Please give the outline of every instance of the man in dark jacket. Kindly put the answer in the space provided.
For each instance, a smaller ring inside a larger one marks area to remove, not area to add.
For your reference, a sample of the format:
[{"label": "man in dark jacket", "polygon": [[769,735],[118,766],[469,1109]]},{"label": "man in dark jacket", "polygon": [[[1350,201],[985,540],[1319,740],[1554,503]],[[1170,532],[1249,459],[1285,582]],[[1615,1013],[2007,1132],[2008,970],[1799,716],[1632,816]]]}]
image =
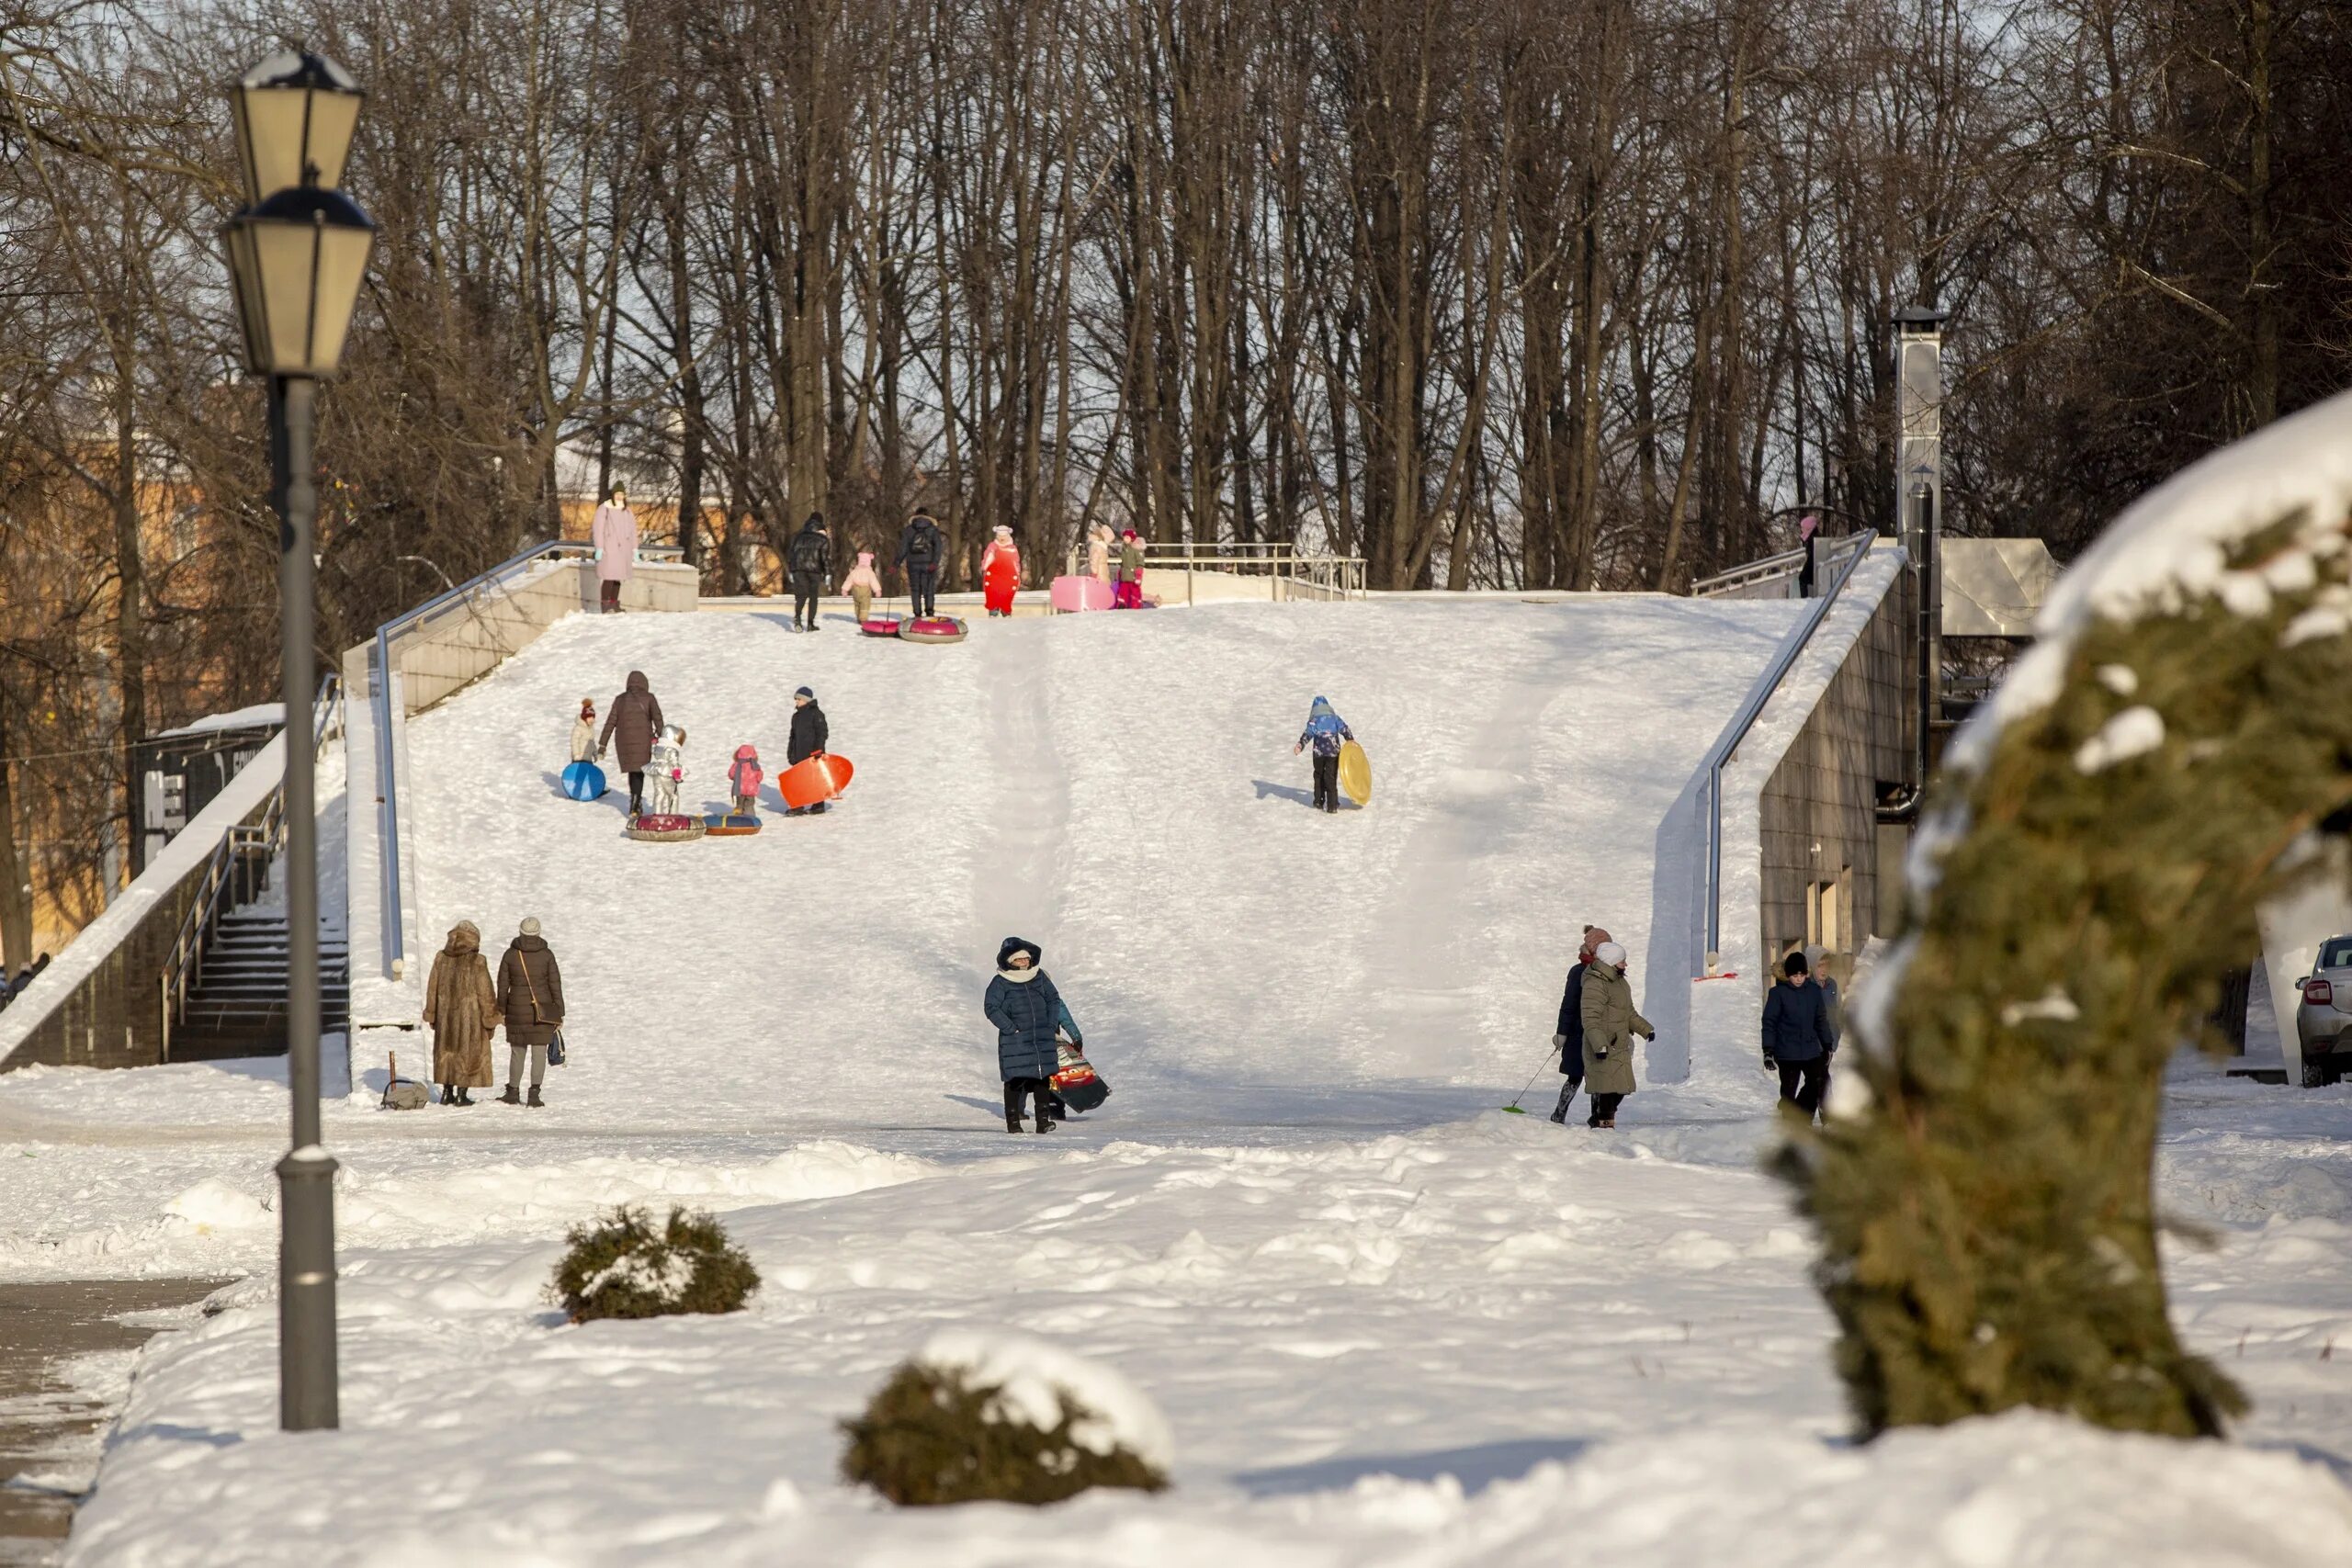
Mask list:
[{"label": "man in dark jacket", "polygon": [[795,629],[818,630],[818,600],[832,566],[831,543],[820,513],[811,513],[787,548],[786,563],[791,578],[795,599]]},{"label": "man in dark jacket", "polygon": [[997,972],[984,997],[984,1013],[999,1028],[999,1054],[1008,1133],[1019,1133],[1023,1100],[1035,1096],[1035,1133],[1049,1133],[1055,1119],[1055,1105],[1048,1081],[1058,1066],[1057,1032],[1067,1034],[1074,1045],[1083,1045],[1077,1025],[1050,978],[1043,973],[1038,945],[1017,937],[1005,938],[997,958]]},{"label": "man in dark jacket", "polygon": [[[797,690],[794,698],[795,710],[790,724],[786,751],[787,768],[826,750],[830,726],[810,688],[802,686]],[[821,814],[828,808],[825,802],[820,801],[807,808],[788,808],[786,815]]]},{"label": "man in dark jacket", "polygon": [[1797,1107],[1809,1121],[1818,1110],[1826,1089],[1828,1060],[1836,1043],[1826,996],[1819,986],[1811,983],[1804,954],[1795,952],[1783,962],[1785,979],[1773,985],[1769,994],[1762,1019],[1762,1043],[1765,1066],[1779,1073],[1781,1102]]},{"label": "man in dark jacket", "polygon": [[913,618],[935,616],[938,572],[945,556],[945,541],[943,533],[926,510],[919,506],[902,533],[896,564],[904,570],[908,582]]},{"label": "man in dark jacket", "polygon": [[1566,1116],[1583,1080],[1581,997],[1583,975],[1600,943],[1612,940],[1605,930],[1589,924],[1583,926],[1583,934],[1576,962],[1568,972],[1553,1042],[1554,1048],[1561,1053],[1560,1069],[1566,1079],[1551,1121],[1565,1125]]},{"label": "man in dark jacket", "polygon": [[548,1046],[560,1027],[565,1010],[560,970],[537,918],[525,918],[520,923],[519,933],[502,957],[495,987],[495,1003],[508,1040],[510,1066],[501,1102],[521,1104],[520,1085],[527,1057],[529,1071],[528,1106],[543,1107],[542,1089],[548,1061]]},{"label": "man in dark jacket", "polygon": [[663,725],[662,712],[642,671],[631,670],[627,678],[626,690],[611,702],[598,748],[600,758],[616,744],[618,766],[628,773],[629,787],[629,814],[632,818],[641,814],[645,771],[649,765],[651,748]]}]

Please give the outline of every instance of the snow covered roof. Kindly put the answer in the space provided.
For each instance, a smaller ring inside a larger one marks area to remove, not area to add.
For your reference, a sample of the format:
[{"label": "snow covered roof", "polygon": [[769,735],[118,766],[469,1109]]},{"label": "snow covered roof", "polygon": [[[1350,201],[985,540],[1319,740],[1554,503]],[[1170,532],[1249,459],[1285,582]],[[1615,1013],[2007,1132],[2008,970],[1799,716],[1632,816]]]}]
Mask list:
[{"label": "snow covered roof", "polygon": [[257,705],[229,712],[203,716],[186,725],[155,733],[149,738],[154,739],[207,734],[239,729],[283,727],[285,711],[282,704],[272,703]]}]

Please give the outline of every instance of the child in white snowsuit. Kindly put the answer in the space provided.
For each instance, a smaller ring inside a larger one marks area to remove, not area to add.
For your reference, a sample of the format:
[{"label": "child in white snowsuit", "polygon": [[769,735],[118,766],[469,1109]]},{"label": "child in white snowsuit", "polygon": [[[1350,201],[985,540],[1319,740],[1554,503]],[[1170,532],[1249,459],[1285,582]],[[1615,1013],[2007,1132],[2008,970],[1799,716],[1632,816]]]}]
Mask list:
[{"label": "child in white snowsuit", "polygon": [[685,775],[682,752],[686,735],[681,727],[670,730],[652,750],[649,777],[651,813],[658,815],[673,815],[677,812],[680,787]]},{"label": "child in white snowsuit", "polygon": [[571,739],[571,759],[573,762],[589,761],[594,759],[597,750],[595,716],[593,699],[583,699]]}]

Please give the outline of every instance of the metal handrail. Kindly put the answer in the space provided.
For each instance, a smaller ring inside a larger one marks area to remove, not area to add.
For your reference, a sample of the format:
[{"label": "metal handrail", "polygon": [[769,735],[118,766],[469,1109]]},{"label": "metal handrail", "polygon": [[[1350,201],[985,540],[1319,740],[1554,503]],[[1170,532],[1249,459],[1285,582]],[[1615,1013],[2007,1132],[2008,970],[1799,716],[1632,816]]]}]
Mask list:
[{"label": "metal handrail", "polygon": [[[397,969],[405,963],[404,918],[401,897],[398,784],[392,751],[391,702],[394,681],[390,647],[393,637],[415,626],[433,614],[487,587],[500,585],[511,574],[542,560],[593,555],[594,546],[584,542],[558,540],[536,545],[379,626],[375,637],[377,679],[371,699],[378,786],[380,901],[390,964]],[[667,553],[652,547],[639,553],[658,556]]]},{"label": "metal handrail", "polygon": [[[1173,541],[1141,543],[1147,567],[1190,571],[1203,569],[1239,575],[1264,575],[1340,599],[1363,596],[1366,563],[1363,558],[1301,551],[1293,541],[1220,541],[1194,544]],[[1082,540],[1071,549],[1067,565],[1071,575],[1085,575],[1088,547]],[[1187,581],[1187,603],[1192,599]]]},{"label": "metal handrail", "polygon": [[1738,712],[1710,750],[1705,761],[1710,795],[1706,904],[1707,922],[1704,955],[1720,953],[1723,838],[1723,771],[1811,640],[1862,560],[1870,554],[1874,534],[1855,534],[1845,538],[1854,542],[1849,557],[1830,580],[1826,592],[1811,601],[1808,612],[1782,645],[1772,664],[1752,688]]},{"label": "metal handrail", "polygon": [[[179,928],[158,976],[161,1010],[162,1060],[170,1061],[171,1031],[175,1021],[184,1015],[190,975],[200,984],[204,955],[220,904],[231,889],[231,873],[258,852],[273,856],[285,831],[283,773],[279,782],[262,804],[257,823],[232,825],[208,858],[201,887]],[[313,705],[311,742],[315,756],[340,728],[344,696],[339,677],[331,672],[322,677]],[[251,887],[243,888],[243,898],[250,898]]]},{"label": "metal handrail", "polygon": [[[1808,552],[1800,547],[1762,558],[1704,579],[1694,581],[1690,589],[1690,597],[1714,596],[1733,588],[1795,574],[1801,569]],[[1835,541],[1823,540],[1825,545]]]}]

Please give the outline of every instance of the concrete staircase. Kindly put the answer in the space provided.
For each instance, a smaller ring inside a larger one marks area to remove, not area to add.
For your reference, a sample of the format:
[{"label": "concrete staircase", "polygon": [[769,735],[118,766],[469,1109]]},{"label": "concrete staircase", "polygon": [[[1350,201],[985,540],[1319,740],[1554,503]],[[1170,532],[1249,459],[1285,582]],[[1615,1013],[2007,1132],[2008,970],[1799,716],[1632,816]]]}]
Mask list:
[{"label": "concrete staircase", "polygon": [[[286,1053],[288,931],[284,911],[249,908],[226,911],[205,948],[198,981],[188,993],[184,1014],[171,1031],[170,1055],[175,1061],[282,1055]],[[346,942],[322,931],[320,944],[322,1032],[347,1029],[349,1011],[349,961]]]}]

